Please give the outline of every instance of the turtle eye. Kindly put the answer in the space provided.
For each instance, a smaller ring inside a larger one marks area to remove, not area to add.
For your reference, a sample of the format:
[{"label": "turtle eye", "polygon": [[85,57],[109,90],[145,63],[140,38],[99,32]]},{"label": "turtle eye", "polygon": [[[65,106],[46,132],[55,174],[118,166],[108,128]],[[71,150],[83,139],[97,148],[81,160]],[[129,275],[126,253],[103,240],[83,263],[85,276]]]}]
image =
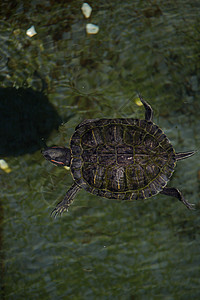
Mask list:
[{"label": "turtle eye", "polygon": [[52,159],[55,159],[55,155],[54,154],[50,148],[48,148],[46,149],[42,151],[41,151],[45,159],[49,161],[52,161]]},{"label": "turtle eye", "polygon": [[51,157],[47,154],[43,154],[44,158],[49,161],[51,161]]},{"label": "turtle eye", "polygon": [[63,166],[64,164],[64,163],[61,159],[60,161],[60,157],[53,157],[50,155],[46,153],[43,154],[43,155],[45,159],[49,161],[55,165],[59,165]]}]

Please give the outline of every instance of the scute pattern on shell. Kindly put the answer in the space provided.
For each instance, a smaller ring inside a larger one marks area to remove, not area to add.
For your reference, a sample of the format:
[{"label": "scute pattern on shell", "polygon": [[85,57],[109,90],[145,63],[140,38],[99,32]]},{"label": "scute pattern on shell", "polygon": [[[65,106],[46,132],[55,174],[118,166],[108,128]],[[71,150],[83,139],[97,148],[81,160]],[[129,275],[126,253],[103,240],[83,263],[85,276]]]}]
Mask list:
[{"label": "scute pattern on shell", "polygon": [[109,198],[127,200],[140,199],[144,199],[159,193],[166,185],[173,172],[175,165],[175,152],[167,137],[158,126],[150,121],[135,119],[102,119],[89,121],[78,126],[74,134],[71,139],[71,148],[72,156],[71,169],[72,175],[77,184],[93,194]]}]

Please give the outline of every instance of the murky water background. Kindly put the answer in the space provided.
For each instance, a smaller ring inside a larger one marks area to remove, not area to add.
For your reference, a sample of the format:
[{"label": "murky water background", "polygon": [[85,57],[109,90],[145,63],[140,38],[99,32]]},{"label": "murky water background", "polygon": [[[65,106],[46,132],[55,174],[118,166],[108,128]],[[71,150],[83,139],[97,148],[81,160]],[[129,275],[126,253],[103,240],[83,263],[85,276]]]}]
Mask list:
[{"label": "murky water background", "polygon": [[[11,172],[0,169],[1,239],[1,299],[200,299],[200,219],[199,215],[200,179],[199,153],[187,160],[179,162],[169,186],[174,186],[180,189],[189,201],[196,204],[196,211],[188,211],[178,200],[162,195],[158,195],[146,201],[122,202],[100,198],[81,190],[68,212],[55,220],[49,216],[56,203],[63,199],[65,193],[72,183],[71,173],[63,168],[54,167],[44,160],[40,152],[43,142],[42,129],[49,129],[45,133],[48,145],[67,145],[76,125],[84,119],[104,117],[144,117],[144,109],[135,102],[139,91],[154,109],[154,121],[164,130],[177,151],[200,149],[200,66],[199,53],[200,45],[199,18],[200,1],[93,1],[89,3],[93,10],[89,20],[85,19],[81,11],[82,1],[1,1],[0,8],[0,88],[31,88],[34,100],[34,91],[38,91],[47,97],[54,106],[62,122],[59,131],[48,126],[54,119],[45,112],[39,121],[40,129],[35,133],[35,121],[30,124],[32,106],[24,112],[25,102],[20,104],[19,111],[1,106],[1,138],[3,150],[7,149],[5,143],[13,143],[14,153],[1,156],[8,164]],[[85,29],[87,22],[100,26],[97,35],[88,35]],[[17,152],[19,136],[23,150],[27,140],[31,145],[38,144],[31,150]],[[31,38],[26,35],[26,30],[34,24],[37,34]],[[11,95],[11,99],[19,104],[18,98]],[[7,141],[8,132],[13,134]],[[20,128],[21,116],[24,122]]]}]

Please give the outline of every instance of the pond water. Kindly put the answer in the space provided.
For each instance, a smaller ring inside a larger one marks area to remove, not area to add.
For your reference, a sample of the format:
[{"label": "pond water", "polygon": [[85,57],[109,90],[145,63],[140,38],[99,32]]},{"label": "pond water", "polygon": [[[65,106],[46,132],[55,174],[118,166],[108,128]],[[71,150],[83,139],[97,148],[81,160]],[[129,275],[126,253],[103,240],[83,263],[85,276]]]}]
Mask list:
[{"label": "pond water", "polygon": [[[190,211],[175,198],[158,194],[150,199],[130,202],[104,199],[81,190],[67,212],[53,220],[50,215],[57,202],[61,201],[72,183],[72,178],[69,170],[53,166],[42,157],[41,150],[44,144],[67,146],[76,126],[84,119],[127,117],[144,119],[144,109],[137,101],[139,92],[150,103],[154,111],[154,122],[162,128],[177,151],[200,150],[200,108],[199,13],[200,1],[124,1],[91,1],[92,13],[87,20],[81,12],[83,1],[56,1],[52,0],[38,1],[5,1],[0,3],[0,88],[30,89],[41,94],[37,101],[43,101],[42,94],[56,110],[56,121],[51,113],[40,111],[40,130],[35,132],[36,125],[29,122],[34,103],[25,110],[25,98],[21,101],[19,110],[1,108],[0,137],[14,148],[22,140],[22,151],[4,151],[1,157],[8,165],[5,169],[0,169],[0,202],[1,226],[0,236],[1,258],[1,299],[171,299],[200,299],[200,209],[200,161],[198,152],[192,157],[178,163],[169,185],[180,189],[188,201],[196,205],[196,211]],[[88,34],[85,27],[89,23],[96,25],[100,28],[96,34]],[[31,37],[25,33],[32,25],[37,33]],[[38,143],[30,152],[25,140],[30,144]],[[8,138],[7,129],[11,133],[13,128],[12,138]],[[16,116],[16,126],[12,119]]]}]

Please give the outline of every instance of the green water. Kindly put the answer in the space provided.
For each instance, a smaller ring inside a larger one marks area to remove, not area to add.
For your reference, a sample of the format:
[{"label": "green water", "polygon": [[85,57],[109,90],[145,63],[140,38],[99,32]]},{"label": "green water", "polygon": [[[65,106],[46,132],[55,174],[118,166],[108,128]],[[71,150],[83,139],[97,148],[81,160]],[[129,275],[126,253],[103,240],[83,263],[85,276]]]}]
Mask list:
[{"label": "green water", "polygon": [[[0,169],[1,239],[1,299],[139,299],[200,299],[200,219],[199,215],[200,201],[200,172],[199,151],[192,157],[177,164],[176,170],[169,184],[180,189],[188,201],[196,204],[196,211],[189,211],[176,199],[162,195],[158,195],[145,201],[123,202],[99,198],[82,190],[77,196],[68,213],[55,220],[49,216],[56,203],[63,199],[65,193],[72,183],[72,178],[69,171],[49,164],[38,151],[32,154],[28,153],[22,156],[2,157],[9,165],[11,172],[7,173]],[[200,64],[199,1],[119,1],[90,1],[93,10],[89,21],[84,18],[80,9],[83,1],[19,1],[1,1],[0,9],[0,87],[29,87],[41,91],[43,78],[46,84],[45,93],[61,117],[63,122],[58,131],[54,130],[47,141],[48,145],[69,145],[69,140],[77,124],[86,118],[121,117],[144,118],[144,109],[136,104],[137,92],[141,93],[154,109],[154,122],[164,130],[177,151],[196,150],[200,149]],[[86,35],[85,27],[88,22],[98,25],[100,29],[97,35]],[[26,30],[34,24],[37,34],[31,38],[26,36]]]}]

